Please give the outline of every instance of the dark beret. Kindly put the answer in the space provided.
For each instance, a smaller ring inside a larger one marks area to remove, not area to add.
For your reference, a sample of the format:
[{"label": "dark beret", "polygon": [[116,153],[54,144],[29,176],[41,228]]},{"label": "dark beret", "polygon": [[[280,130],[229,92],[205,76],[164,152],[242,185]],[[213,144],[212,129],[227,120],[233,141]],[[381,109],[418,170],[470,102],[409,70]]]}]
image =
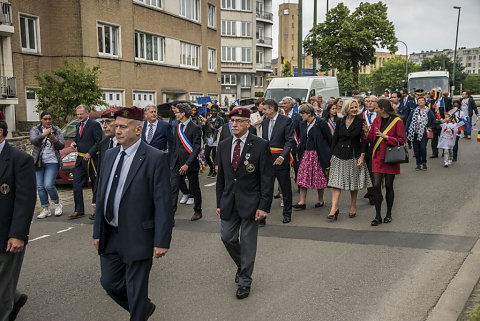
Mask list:
[{"label": "dark beret", "polygon": [[118,109],[115,113],[115,118],[117,117],[121,117],[131,119],[142,121],[144,120],[144,113],[143,109],[134,106],[132,107],[125,107]]},{"label": "dark beret", "polygon": [[101,118],[109,118],[113,119],[115,118],[115,114],[117,110],[116,108],[111,108],[106,110],[101,114]]},{"label": "dark beret", "polygon": [[235,116],[247,118],[250,118],[251,112],[248,108],[241,107],[237,107],[230,111],[229,115],[230,117]]}]

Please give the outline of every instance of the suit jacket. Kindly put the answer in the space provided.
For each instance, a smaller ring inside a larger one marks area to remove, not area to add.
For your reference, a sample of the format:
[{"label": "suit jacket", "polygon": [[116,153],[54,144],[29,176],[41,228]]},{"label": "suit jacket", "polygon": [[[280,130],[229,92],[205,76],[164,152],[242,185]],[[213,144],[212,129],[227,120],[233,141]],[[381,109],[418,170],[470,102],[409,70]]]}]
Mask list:
[{"label": "suit jacket", "polygon": [[[157,126],[152,139],[149,144],[151,146],[161,150],[165,151],[173,146],[173,135],[171,126],[168,122],[158,119]],[[145,137],[148,129],[148,123],[146,120],[142,129],[141,140],[148,144]]]},{"label": "suit jacket", "polygon": [[36,203],[36,181],[33,157],[21,151],[5,142],[4,147],[0,156],[0,241],[0,253],[5,253],[8,239],[13,237],[23,240],[27,244],[30,226]]},{"label": "suit jacket", "polygon": [[475,112],[476,115],[478,115],[478,110],[475,102],[473,98],[471,97],[469,97],[468,100],[468,113],[470,118],[472,117],[474,112]]},{"label": "suit jacket", "polygon": [[[325,170],[330,167],[331,151],[330,149],[332,141],[332,137],[330,129],[327,123],[322,117],[316,116],[316,121],[308,134],[313,137],[316,149],[317,155],[318,160],[323,170]],[[308,125],[306,121],[302,121],[300,124],[300,142],[298,154],[300,161],[306,149],[307,137],[307,131]]]},{"label": "suit jacket", "polygon": [[[245,142],[236,172],[234,171],[231,162],[231,156],[233,136],[220,142],[217,149],[218,171],[216,189],[217,208],[220,208],[220,216],[222,220],[229,220],[235,209],[243,219],[254,219],[257,208],[269,213],[273,196],[273,184],[274,180],[273,167],[273,162],[267,141],[254,135],[249,133]],[[247,171],[248,166],[253,166],[253,171],[251,167]],[[250,165],[244,165],[246,160]],[[250,156],[246,159],[247,152]]]},{"label": "suit jacket", "polygon": [[404,123],[407,120],[411,110],[410,107],[409,102],[413,100],[409,97],[407,99],[407,103],[405,103],[403,98],[400,99],[398,110],[398,113],[403,121]]},{"label": "suit jacket", "polygon": [[[299,113],[297,113],[293,112],[291,117],[293,129],[294,129],[294,138],[296,133],[296,135],[298,140],[300,140],[301,134],[301,130],[300,125],[303,121]],[[297,144],[294,139],[294,144],[292,148],[292,153],[295,154],[298,152],[298,148]]]},{"label": "suit jacket", "polygon": [[[103,131],[99,123],[93,119],[89,118],[84,127],[81,136],[79,135],[80,121],[76,126],[76,135],[74,141],[77,145],[77,151],[80,153],[89,153],[92,158],[96,159],[97,155],[98,147],[99,142],[103,139]],[[77,158],[75,166],[80,166],[83,158],[78,156]]]},{"label": "suit jacket", "polygon": [[178,134],[178,124],[175,128],[174,141],[172,147],[170,169],[172,170],[176,167],[180,167],[187,163],[188,167],[188,172],[199,171],[200,167],[197,158],[201,150],[202,134],[201,128],[191,121],[190,121],[186,127],[183,131],[185,135],[188,139],[192,145],[192,153],[188,153],[181,141]]},{"label": "suit jacket", "polygon": [[[173,215],[171,201],[170,172],[168,168],[168,154],[141,142],[135,155],[126,179],[119,206],[118,221],[118,230],[120,243],[119,247],[126,261],[144,260],[153,257],[153,247],[169,248],[171,240]],[[120,146],[107,150],[103,159],[102,169],[100,173],[97,195],[97,202],[93,234],[93,239],[100,239],[99,254],[103,254],[108,237],[108,231],[106,225],[104,209],[108,196],[106,192],[109,178],[116,158],[120,150]]]},{"label": "suit jacket", "polygon": [[340,118],[337,120],[334,134],[332,140],[332,146],[331,148],[332,154],[341,159],[348,159],[359,158],[361,153],[367,153],[367,144],[363,137],[363,120],[361,115],[357,115],[348,129],[345,124],[346,117]]},{"label": "suit jacket", "polygon": [[[105,154],[108,149],[110,142],[111,137],[106,137],[99,143],[98,148],[98,153],[96,169],[97,171],[97,177],[99,177],[103,159]],[[98,179],[96,179],[93,191],[92,203],[96,205],[96,195],[98,187]]]},{"label": "suit jacket", "polygon": [[[272,130],[272,135],[269,141],[270,147],[278,148],[282,148],[284,150],[280,153],[272,153],[273,160],[276,160],[279,156],[283,156],[284,161],[282,165],[275,165],[276,168],[288,169],[291,166],[289,165],[290,159],[290,153],[293,146],[295,145],[293,127],[293,122],[289,117],[279,114]],[[267,139],[268,141],[268,137],[269,125],[270,119],[265,118],[262,123],[262,138]]]}]

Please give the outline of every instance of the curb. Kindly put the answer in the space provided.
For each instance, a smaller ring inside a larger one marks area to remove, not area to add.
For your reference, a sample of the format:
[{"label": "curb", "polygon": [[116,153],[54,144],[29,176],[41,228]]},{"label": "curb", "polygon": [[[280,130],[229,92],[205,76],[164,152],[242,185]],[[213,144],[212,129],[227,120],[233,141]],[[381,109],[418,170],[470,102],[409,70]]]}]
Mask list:
[{"label": "curb", "polygon": [[462,312],[472,292],[480,278],[480,238],[475,244],[456,275],[455,275],[426,319],[426,321],[448,321],[457,320]]}]

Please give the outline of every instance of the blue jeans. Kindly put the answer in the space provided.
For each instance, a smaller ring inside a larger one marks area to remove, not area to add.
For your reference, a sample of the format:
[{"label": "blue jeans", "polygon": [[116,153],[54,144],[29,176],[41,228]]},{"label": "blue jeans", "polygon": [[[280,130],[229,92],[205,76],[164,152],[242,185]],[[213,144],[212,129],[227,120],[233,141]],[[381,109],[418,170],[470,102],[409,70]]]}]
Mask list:
[{"label": "blue jeans", "polygon": [[[467,137],[465,136],[470,136],[471,134],[471,126],[469,129],[465,129],[464,132],[464,136]],[[466,117],[465,119],[473,125],[472,122],[472,117]]]},{"label": "blue jeans", "polygon": [[416,161],[417,166],[428,163],[427,162],[427,152],[426,148],[428,139],[427,140],[426,133],[424,133],[420,142],[417,138],[418,136],[416,133],[412,142]]},{"label": "blue jeans", "polygon": [[37,188],[42,207],[48,207],[50,204],[48,200],[48,196],[50,196],[51,201],[57,203],[59,202],[59,197],[54,183],[59,170],[59,163],[45,163],[42,168],[36,168],[36,174]]}]

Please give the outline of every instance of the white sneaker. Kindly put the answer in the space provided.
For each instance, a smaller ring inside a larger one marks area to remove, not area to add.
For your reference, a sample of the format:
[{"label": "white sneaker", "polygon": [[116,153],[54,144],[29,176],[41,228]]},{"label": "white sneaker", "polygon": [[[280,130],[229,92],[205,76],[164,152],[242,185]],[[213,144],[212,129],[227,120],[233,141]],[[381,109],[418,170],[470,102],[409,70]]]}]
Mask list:
[{"label": "white sneaker", "polygon": [[284,204],[283,199],[280,204],[281,207],[284,207]]},{"label": "white sneaker", "polygon": [[452,165],[453,161],[451,160],[449,160],[448,163],[448,165]]},{"label": "white sneaker", "polygon": [[57,204],[55,204],[55,208],[54,215],[57,216],[61,216],[63,212],[63,205],[59,203]]},{"label": "white sneaker", "polygon": [[42,219],[47,217],[52,215],[51,214],[51,213],[49,209],[45,208],[43,208],[39,215],[37,217],[38,219]]},{"label": "white sneaker", "polygon": [[186,203],[186,205],[193,205],[194,203],[194,198],[189,197]]},{"label": "white sneaker", "polygon": [[448,162],[445,162],[444,165],[444,167],[449,167],[449,166]]},{"label": "white sneaker", "polygon": [[180,202],[180,204],[185,204],[189,198],[189,195],[186,195],[184,194],[181,199]]}]

